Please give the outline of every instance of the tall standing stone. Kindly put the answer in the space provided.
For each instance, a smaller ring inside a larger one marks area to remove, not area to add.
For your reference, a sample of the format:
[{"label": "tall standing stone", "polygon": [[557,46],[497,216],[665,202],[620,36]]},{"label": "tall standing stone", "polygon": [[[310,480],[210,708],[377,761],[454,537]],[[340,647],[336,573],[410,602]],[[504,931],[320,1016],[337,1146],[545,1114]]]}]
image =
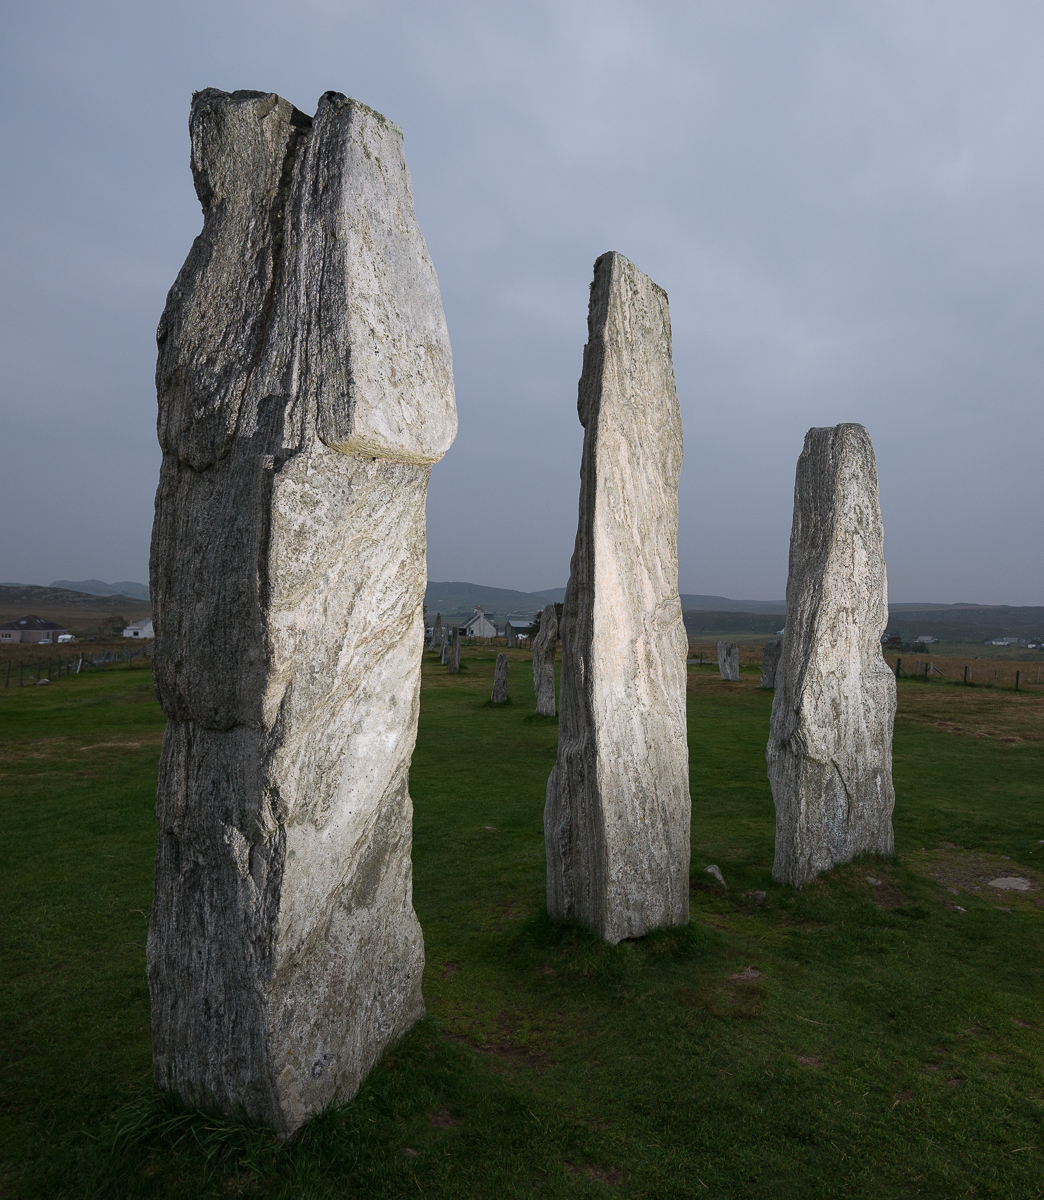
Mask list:
[{"label": "tall standing stone", "polygon": [[506,625],[506,639],[508,648],[517,648],[518,643],[516,631],[509,620]]},{"label": "tall standing stone", "polygon": [[739,680],[739,647],[737,643],[728,641],[719,641],[717,645],[717,653],[720,675],[723,680],[735,682]]},{"label": "tall standing stone", "polygon": [[459,672],[461,647],[460,632],[459,627],[455,626],[452,631],[449,645],[447,661],[448,671],[450,674]]},{"label": "tall standing stone", "polygon": [[441,613],[437,613],[433,624],[430,645],[430,649],[435,649],[436,645],[441,641],[442,633],[442,626]]},{"label": "tall standing stone", "polygon": [[509,658],[505,653],[499,653],[496,658],[493,687],[490,701],[495,704],[505,703],[508,699]]},{"label": "tall standing stone", "polygon": [[450,646],[450,631],[448,626],[444,626],[442,630],[440,652],[440,661],[441,665],[448,665]]},{"label": "tall standing stone", "polygon": [[544,607],[541,615],[539,629],[533,644],[533,669],[534,689],[536,697],[536,712],[541,715],[552,716],[556,715],[555,690],[555,660],[558,637],[558,622],[557,607],[553,602]]},{"label": "tall standing stone", "polygon": [[894,805],[891,765],[892,731],[896,704],[895,681],[882,655],[880,639],[887,623],[887,591],[876,465],[869,434],[858,424],[810,429],[798,462],[787,593],[787,619],[774,696],[767,759],[776,812],[776,849],[773,875],[779,881],[800,887],[825,870],[867,851],[891,856],[894,851],[891,817]]},{"label": "tall standing stone", "polygon": [[677,492],[682,456],[682,426],[673,373],[667,294],[618,253],[608,253],[596,261],[577,410],[584,427],[578,529],[563,611],[558,757],[548,783],[545,811],[548,908],[551,917],[581,923],[612,943],[688,920],[690,817],[684,657],[687,643],[677,586]]},{"label": "tall standing stone", "polygon": [[193,97],[190,122],[193,174],[204,225],[169,295],[158,331],[159,438],[163,451],[150,566],[155,623],[154,676],[167,721],[156,792],[159,839],[148,952],[155,1082],[183,1099],[246,1114],[286,1135],[329,1102],[350,1097],[380,1054],[422,1015],[423,937],[412,906],[410,762],[417,726],[425,583],[425,498],[430,471],[454,439],[456,424],[450,347],[435,272],[415,220],[400,128],[363,105],[331,91],[311,119],[275,94],[206,90]]},{"label": "tall standing stone", "polygon": [[759,687],[765,689],[773,689],[775,685],[775,680],[782,644],[779,639],[774,639],[765,643],[763,647],[761,672],[759,682]]}]

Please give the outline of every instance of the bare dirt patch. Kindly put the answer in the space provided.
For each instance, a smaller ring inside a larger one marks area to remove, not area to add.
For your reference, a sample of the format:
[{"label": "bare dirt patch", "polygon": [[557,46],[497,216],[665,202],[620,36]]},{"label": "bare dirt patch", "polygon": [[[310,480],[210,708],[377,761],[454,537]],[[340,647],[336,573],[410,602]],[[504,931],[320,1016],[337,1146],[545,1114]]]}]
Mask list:
[{"label": "bare dirt patch", "polygon": [[1013,910],[1027,911],[1038,910],[1036,900],[1044,888],[1044,877],[1039,870],[1015,864],[1011,859],[983,852],[964,851],[950,843],[943,843],[935,849],[925,849],[906,860],[912,869],[936,882],[953,896],[974,895],[991,902],[1002,901]]},{"label": "bare dirt patch", "polygon": [[463,1123],[462,1119],[452,1116],[448,1109],[441,1109],[428,1113],[428,1119],[431,1124],[437,1128],[446,1130],[453,1128],[460,1127]]}]

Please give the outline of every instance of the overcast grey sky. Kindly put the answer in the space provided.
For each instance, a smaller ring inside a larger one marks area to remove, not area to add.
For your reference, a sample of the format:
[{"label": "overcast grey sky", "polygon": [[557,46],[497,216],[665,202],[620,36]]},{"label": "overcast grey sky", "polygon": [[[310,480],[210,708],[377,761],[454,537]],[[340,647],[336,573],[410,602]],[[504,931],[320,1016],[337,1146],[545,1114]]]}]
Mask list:
[{"label": "overcast grey sky", "polygon": [[35,584],[61,578],[145,579],[159,455],[155,436],[154,331],[166,294],[202,222],[187,163],[189,94],[205,86],[275,90],[309,113],[329,88],[355,96],[403,126],[418,218],[439,274],[454,352],[460,435],[431,478],[428,576],[533,590],[564,585],[575,531],[581,433],[575,406],[593,259],[608,248],[622,252],[669,291],[686,445],[679,542],[681,590],[770,600],[784,595],[795,462],[807,427],[856,420],[868,426],[878,455],[891,599],[1044,604],[1038,525],[1043,501],[1041,390],[1044,373],[1044,5],[1006,0],[752,0],[524,3],[178,0],[167,3],[38,0],[4,7],[0,292],[0,578]]}]

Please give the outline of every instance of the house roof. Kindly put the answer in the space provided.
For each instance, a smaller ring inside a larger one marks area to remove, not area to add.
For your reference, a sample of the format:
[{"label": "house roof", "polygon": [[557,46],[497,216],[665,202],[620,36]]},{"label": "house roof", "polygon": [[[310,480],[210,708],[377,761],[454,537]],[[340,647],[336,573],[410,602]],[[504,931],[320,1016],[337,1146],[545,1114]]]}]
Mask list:
[{"label": "house roof", "polygon": [[530,629],[533,625],[533,620],[509,620],[507,624],[517,629]]},{"label": "house roof", "polygon": [[23,618],[0,625],[0,629],[4,630],[41,631],[65,631],[66,626],[47,621],[32,615],[28,615]]},{"label": "house roof", "polygon": [[144,629],[152,625],[152,618],[147,618],[132,623],[126,626],[125,629]]}]

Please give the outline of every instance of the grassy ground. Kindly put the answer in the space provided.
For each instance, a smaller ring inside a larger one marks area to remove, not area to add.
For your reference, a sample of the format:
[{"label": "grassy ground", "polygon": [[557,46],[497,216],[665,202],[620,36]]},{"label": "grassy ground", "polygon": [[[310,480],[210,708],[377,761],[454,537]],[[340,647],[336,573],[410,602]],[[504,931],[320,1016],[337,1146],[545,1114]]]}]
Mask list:
[{"label": "grassy ground", "polygon": [[[705,668],[688,670],[693,813],[693,919],[688,928],[611,948],[545,919],[541,810],[558,731],[553,720],[535,718],[527,653],[512,653],[511,705],[487,706],[496,648],[471,648],[456,678],[427,656],[419,738],[410,781],[415,804],[415,904],[426,934],[428,1016],[372,1074],[355,1102],[323,1114],[286,1146],[259,1130],[169,1106],[151,1093],[144,949],[154,838],[152,795],[162,721],[145,668],[115,670],[0,695],[2,727],[2,1058],[4,1195],[31,1197],[640,1196],[1044,1196],[1044,1017],[1041,1012],[1044,892],[998,893],[988,879],[1015,872],[1039,882],[1044,846],[1040,742],[1044,696],[901,683],[895,745],[897,859],[850,864],[797,894],[771,883],[773,816],[763,757],[771,695],[758,690],[753,667],[730,685]],[[724,872],[727,893],[702,869],[712,862]]]}]

